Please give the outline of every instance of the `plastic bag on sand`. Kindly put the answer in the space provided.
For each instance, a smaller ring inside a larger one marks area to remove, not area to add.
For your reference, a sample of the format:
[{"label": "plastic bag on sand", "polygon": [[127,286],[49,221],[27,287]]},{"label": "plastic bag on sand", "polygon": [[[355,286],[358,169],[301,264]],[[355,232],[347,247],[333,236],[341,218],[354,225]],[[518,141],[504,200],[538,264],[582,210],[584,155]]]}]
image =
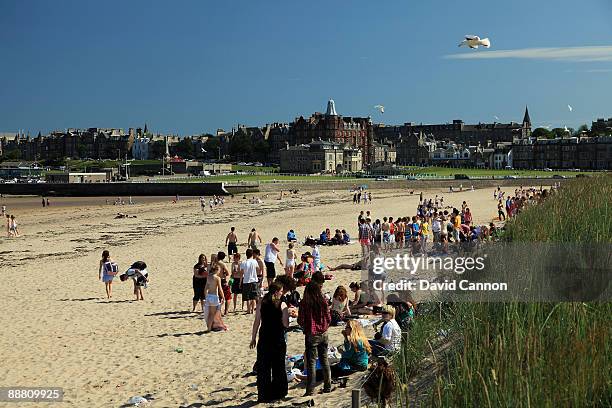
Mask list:
[{"label": "plastic bag on sand", "polygon": [[137,407],[141,405],[142,404],[147,404],[148,402],[149,401],[145,398],[141,396],[134,396],[129,399],[128,404],[131,404]]}]

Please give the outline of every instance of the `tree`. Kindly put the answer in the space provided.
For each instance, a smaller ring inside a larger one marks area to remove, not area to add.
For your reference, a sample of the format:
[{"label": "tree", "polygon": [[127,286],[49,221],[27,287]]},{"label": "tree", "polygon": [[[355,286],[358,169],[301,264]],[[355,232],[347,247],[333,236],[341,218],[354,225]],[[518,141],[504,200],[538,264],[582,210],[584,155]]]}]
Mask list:
[{"label": "tree", "polygon": [[229,152],[232,157],[241,160],[249,159],[252,155],[253,151],[253,146],[252,141],[249,135],[241,129],[232,138],[229,143]]},{"label": "tree", "polygon": [[553,128],[551,132],[551,138],[564,138],[569,137],[573,133],[573,129],[568,127],[567,132],[565,128]]},{"label": "tree", "polygon": [[211,158],[218,158],[219,154],[219,149],[221,145],[221,141],[220,141],[219,137],[208,135],[208,138],[204,144],[204,148],[206,151],[205,156]]},{"label": "tree", "polygon": [[532,137],[539,138],[550,138],[554,137],[554,133],[553,135],[552,132],[545,128],[540,127],[535,129],[532,133]]},{"label": "tree", "polygon": [[253,148],[254,152],[257,156],[257,159],[263,161],[267,161],[267,158],[270,151],[270,147],[267,141],[265,140],[259,140],[254,144]]},{"label": "tree", "polygon": [[574,134],[575,136],[579,136],[584,132],[586,132],[588,135],[590,132],[590,131],[587,125],[585,123],[578,128]]},{"label": "tree", "polygon": [[192,159],[195,157],[195,147],[193,143],[191,138],[185,137],[178,142],[174,147],[175,153],[179,156],[183,158]]},{"label": "tree", "polygon": [[7,150],[5,151],[3,157],[2,155],[2,160],[6,160],[8,161],[21,159],[21,151],[17,148],[12,148],[14,149]]}]

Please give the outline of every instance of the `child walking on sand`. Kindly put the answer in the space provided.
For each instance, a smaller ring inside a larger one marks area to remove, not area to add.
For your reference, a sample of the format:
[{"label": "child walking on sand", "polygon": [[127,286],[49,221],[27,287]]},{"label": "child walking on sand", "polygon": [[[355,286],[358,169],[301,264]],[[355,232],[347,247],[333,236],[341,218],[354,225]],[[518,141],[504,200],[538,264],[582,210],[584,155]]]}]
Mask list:
[{"label": "child walking on sand", "polygon": [[117,264],[112,261],[108,250],[103,250],[102,257],[99,263],[99,279],[103,281],[105,284],[107,299],[112,298],[112,282],[115,275],[117,274],[118,270]]}]

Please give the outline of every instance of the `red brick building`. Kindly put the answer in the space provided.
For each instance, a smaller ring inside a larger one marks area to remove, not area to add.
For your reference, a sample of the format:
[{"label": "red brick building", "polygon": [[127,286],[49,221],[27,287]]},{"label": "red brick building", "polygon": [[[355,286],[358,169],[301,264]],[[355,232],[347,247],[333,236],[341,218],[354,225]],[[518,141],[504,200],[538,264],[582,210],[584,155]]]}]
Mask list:
[{"label": "red brick building", "polygon": [[294,121],[291,125],[291,145],[307,144],[315,140],[325,140],[350,145],[348,146],[359,148],[362,152],[364,164],[370,164],[372,160],[373,125],[370,118],[342,116],[337,114],[335,108],[335,104],[333,100],[328,100],[327,109],[325,114],[317,112],[307,119],[301,116]]}]

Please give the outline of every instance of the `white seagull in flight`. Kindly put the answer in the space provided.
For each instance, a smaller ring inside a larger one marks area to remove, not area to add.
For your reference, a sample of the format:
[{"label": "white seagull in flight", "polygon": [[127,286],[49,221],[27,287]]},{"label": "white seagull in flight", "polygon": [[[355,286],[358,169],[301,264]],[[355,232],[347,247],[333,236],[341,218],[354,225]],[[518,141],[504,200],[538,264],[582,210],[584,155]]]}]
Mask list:
[{"label": "white seagull in flight", "polygon": [[479,36],[471,35],[466,35],[464,40],[457,46],[461,47],[464,46],[468,46],[473,49],[478,49],[480,45],[488,49],[491,45],[490,40],[487,38],[480,39],[480,37]]},{"label": "white seagull in flight", "polygon": [[574,111],[573,110],[573,107],[572,106],[568,104],[567,106],[570,112]]},{"label": "white seagull in flight", "polygon": [[381,114],[384,114],[384,106],[382,105],[375,105],[374,108],[378,110]]}]

